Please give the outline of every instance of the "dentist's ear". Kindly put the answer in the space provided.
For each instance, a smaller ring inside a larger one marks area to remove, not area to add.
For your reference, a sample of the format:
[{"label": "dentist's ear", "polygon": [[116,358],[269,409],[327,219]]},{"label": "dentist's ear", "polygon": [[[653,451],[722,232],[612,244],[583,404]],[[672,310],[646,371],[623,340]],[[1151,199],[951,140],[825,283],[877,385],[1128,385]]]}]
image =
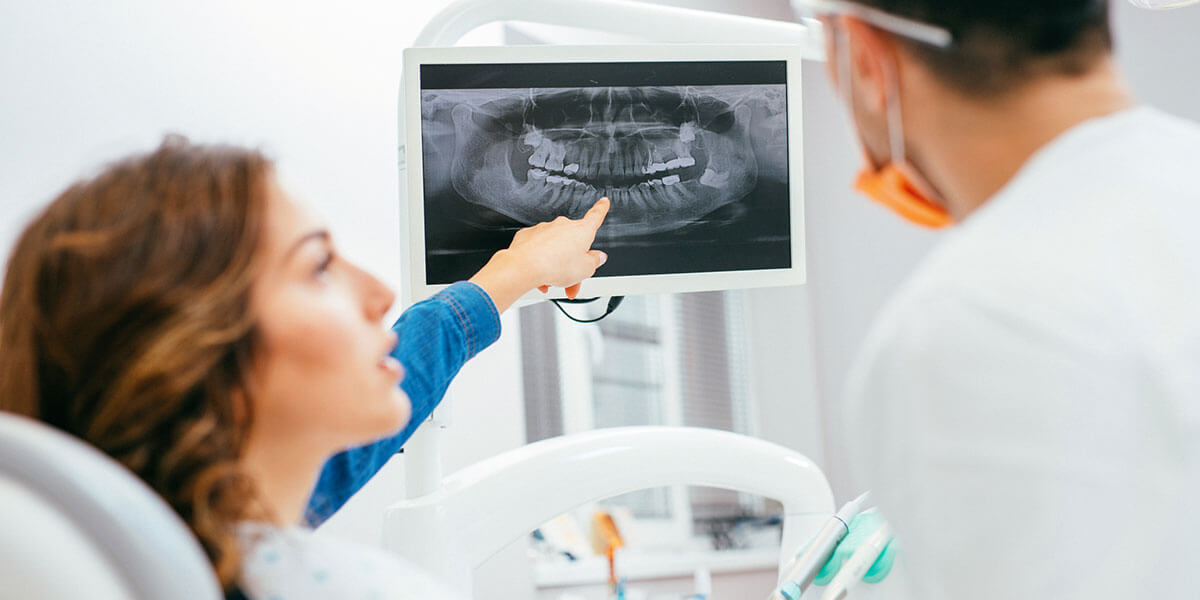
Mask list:
[{"label": "dentist's ear", "polygon": [[[841,16],[836,18],[836,26],[842,28],[847,41],[846,46],[836,50],[849,52],[851,88],[861,107],[875,114],[883,114],[887,106],[888,81],[899,76],[896,72],[899,62],[897,43],[892,36],[854,17]],[[837,66],[831,66],[836,72]]]}]

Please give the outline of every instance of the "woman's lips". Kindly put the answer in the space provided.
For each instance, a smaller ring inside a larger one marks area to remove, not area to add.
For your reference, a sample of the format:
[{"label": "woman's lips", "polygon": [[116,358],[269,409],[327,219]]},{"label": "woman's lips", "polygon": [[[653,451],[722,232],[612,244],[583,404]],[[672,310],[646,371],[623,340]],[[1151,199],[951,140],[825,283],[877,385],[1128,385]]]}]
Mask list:
[{"label": "woman's lips", "polygon": [[393,379],[398,382],[404,377],[404,371],[402,365],[397,359],[390,355],[387,355],[380,359],[378,365],[380,369],[384,371]]}]

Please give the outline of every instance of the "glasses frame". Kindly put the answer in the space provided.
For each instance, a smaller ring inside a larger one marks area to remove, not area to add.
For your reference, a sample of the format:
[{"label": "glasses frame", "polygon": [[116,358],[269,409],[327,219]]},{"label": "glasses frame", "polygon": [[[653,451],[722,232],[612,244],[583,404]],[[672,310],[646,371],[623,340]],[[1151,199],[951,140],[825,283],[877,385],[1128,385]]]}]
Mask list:
[{"label": "glasses frame", "polygon": [[794,6],[806,8],[816,15],[836,15],[854,17],[879,28],[904,37],[940,48],[949,48],[953,42],[953,36],[950,31],[942,27],[903,17],[847,0],[794,0]]}]

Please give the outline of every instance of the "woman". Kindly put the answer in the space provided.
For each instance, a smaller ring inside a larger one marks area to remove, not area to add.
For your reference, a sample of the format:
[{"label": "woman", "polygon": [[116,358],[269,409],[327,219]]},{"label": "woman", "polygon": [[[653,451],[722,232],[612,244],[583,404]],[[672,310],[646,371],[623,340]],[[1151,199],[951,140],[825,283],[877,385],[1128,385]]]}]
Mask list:
[{"label": "woman", "polygon": [[[22,234],[10,259],[0,301],[0,409],[32,416],[78,436],[122,462],[152,486],[182,515],[204,546],[226,591],[256,597],[437,597],[436,585],[414,572],[358,549],[330,546],[297,527],[306,516],[311,524],[328,516],[382,466],[437,403],[459,366],[499,336],[498,314],[530,289],[547,285],[568,286],[592,275],[606,256],[589,248],[608,207],[602,200],[580,222],[563,219],[522,230],[474,276],[407,310],[390,331],[380,322],[395,299],[390,289],[337,254],[327,230],[279,189],[271,163],[257,152],[229,147],[203,147],[170,137],[155,152],[121,161],[64,191]],[[405,369],[410,402],[397,386]]]}]

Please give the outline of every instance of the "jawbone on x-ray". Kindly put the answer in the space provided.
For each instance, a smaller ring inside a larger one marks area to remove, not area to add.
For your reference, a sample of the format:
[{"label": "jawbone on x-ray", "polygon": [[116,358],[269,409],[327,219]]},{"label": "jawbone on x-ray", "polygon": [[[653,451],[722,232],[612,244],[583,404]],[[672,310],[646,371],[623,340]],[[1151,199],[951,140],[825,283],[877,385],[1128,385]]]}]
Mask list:
[{"label": "jawbone on x-ray", "polygon": [[[426,184],[448,183],[467,202],[505,216],[526,226],[564,215],[577,219],[603,195],[612,199],[611,211],[597,238],[602,240],[665,233],[703,222],[720,209],[725,218],[737,212],[728,210],[754,190],[761,176],[786,181],[786,125],[784,85],[683,86],[427,90],[422,93],[423,137],[429,157],[438,157],[437,165],[426,164]],[[755,145],[783,155],[756,157]],[[452,152],[444,147],[453,139]]]}]

